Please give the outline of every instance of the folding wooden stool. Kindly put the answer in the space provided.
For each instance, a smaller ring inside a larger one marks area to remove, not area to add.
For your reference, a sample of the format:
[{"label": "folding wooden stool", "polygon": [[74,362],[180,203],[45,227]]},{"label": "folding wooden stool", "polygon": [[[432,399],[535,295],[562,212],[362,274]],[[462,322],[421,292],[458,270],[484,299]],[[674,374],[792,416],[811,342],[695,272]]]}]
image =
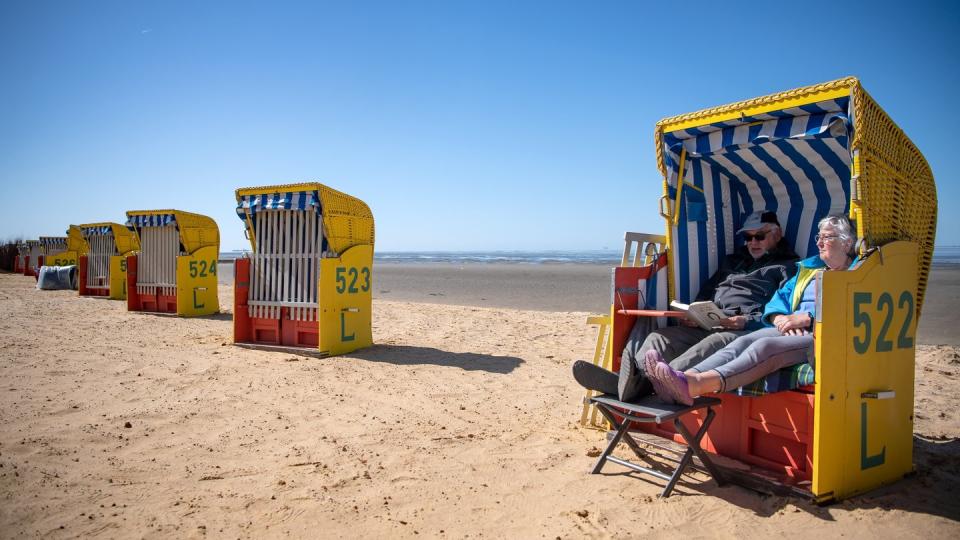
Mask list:
[{"label": "folding wooden stool", "polygon": [[[599,458],[591,474],[598,474],[608,460],[638,472],[648,474],[668,482],[660,497],[667,498],[695,454],[708,472],[719,485],[724,485],[723,476],[700,445],[701,439],[706,433],[715,416],[713,407],[721,403],[720,399],[709,397],[698,397],[691,406],[666,404],[659,402],[656,396],[649,396],[636,403],[623,402],[610,395],[600,395],[590,399],[610,423],[613,431],[613,435],[608,445]],[[618,443],[622,440],[642,459],[646,459],[648,454],[629,434],[632,425],[646,423],[661,424],[671,420],[686,442],[687,447],[672,475],[667,475],[663,473],[611,455]],[[686,414],[703,408],[707,409],[706,417],[696,434],[692,435],[679,418]]]}]

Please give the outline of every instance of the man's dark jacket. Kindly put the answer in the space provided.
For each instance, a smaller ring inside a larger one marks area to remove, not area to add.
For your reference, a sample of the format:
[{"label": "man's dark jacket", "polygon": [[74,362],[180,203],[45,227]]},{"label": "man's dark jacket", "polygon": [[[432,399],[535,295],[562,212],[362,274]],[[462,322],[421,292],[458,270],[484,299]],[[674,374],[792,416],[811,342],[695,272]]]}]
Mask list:
[{"label": "man's dark jacket", "polygon": [[725,258],[719,269],[701,288],[695,301],[711,300],[729,316],[744,315],[748,317],[747,330],[761,329],[765,325],[761,318],[765,305],[779,287],[783,285],[796,271],[796,262],[799,257],[782,238],[775,248],[755,261],[745,246]]}]

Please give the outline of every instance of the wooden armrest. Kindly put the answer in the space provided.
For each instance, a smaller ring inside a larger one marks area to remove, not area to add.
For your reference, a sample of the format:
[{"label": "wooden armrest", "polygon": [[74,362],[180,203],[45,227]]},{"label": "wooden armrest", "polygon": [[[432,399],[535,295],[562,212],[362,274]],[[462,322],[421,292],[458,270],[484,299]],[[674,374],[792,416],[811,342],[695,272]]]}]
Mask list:
[{"label": "wooden armrest", "polygon": [[624,309],[616,311],[618,314],[632,316],[661,317],[685,318],[685,313],[681,311],[646,310],[640,310]]}]

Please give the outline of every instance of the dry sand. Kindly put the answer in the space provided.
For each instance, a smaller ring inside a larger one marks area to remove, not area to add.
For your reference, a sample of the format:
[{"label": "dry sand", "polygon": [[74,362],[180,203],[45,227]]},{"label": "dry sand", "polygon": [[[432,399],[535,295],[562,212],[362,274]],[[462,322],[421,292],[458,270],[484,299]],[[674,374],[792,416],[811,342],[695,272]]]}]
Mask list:
[{"label": "dry sand", "polygon": [[[628,475],[612,464],[603,475],[588,475],[605,434],[577,426],[582,392],[568,375],[571,361],[591,355],[595,330],[583,324],[587,314],[375,300],[374,347],[343,357],[324,359],[232,347],[230,314],[193,320],[127,312],[123,302],[78,297],[72,291],[40,292],[23,276],[0,276],[0,537],[415,537],[653,537],[672,538],[817,537],[960,538],[960,419],[954,407],[960,384],[960,350],[947,346],[919,346],[917,359],[916,474],[896,484],[832,506],[818,507],[797,498],[764,496],[738,487],[718,487],[698,474],[681,482],[677,495],[659,501],[660,483]],[[221,305],[232,305],[232,290],[221,286]]]}]

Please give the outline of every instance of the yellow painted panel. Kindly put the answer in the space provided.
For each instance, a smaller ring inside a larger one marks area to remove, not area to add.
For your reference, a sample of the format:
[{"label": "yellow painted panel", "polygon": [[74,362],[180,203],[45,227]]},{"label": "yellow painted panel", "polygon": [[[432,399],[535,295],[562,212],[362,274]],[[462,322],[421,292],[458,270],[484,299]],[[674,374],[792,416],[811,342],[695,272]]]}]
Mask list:
[{"label": "yellow painted panel", "polygon": [[126,255],[118,255],[110,257],[110,274],[109,291],[111,299],[120,300],[126,300],[127,296],[127,276],[126,272],[127,264]]},{"label": "yellow painted panel", "polygon": [[114,235],[115,244],[119,253],[123,256],[127,256],[140,249],[139,237],[132,231],[128,229],[123,225],[114,223],[110,225]]},{"label": "yellow painted panel", "polygon": [[76,252],[78,257],[87,254],[89,250],[89,245],[83,237],[80,227],[77,225],[70,225],[67,232],[68,237],[67,244],[67,251]]},{"label": "yellow painted panel", "polygon": [[322,258],[321,264],[319,288],[320,294],[320,325],[319,350],[333,356],[347,353],[351,351],[372,345],[372,281],[373,245],[360,245],[348,249],[338,258]]},{"label": "yellow painted panel", "polygon": [[217,281],[218,270],[217,265],[219,255],[217,246],[209,246],[198,249],[192,255],[177,256],[176,282],[177,286],[177,315],[189,317],[214,314],[219,311]]},{"label": "yellow painted panel", "polygon": [[44,264],[50,266],[64,266],[77,265],[79,258],[77,252],[68,250],[47,255],[44,256]]},{"label": "yellow painted panel", "polygon": [[818,315],[816,349],[816,378],[813,490],[815,497],[841,499],[895,481],[912,470],[916,300],[918,281],[918,244],[903,241],[890,243],[866,259],[858,269],[845,272],[825,272],[819,281],[821,304]]}]

